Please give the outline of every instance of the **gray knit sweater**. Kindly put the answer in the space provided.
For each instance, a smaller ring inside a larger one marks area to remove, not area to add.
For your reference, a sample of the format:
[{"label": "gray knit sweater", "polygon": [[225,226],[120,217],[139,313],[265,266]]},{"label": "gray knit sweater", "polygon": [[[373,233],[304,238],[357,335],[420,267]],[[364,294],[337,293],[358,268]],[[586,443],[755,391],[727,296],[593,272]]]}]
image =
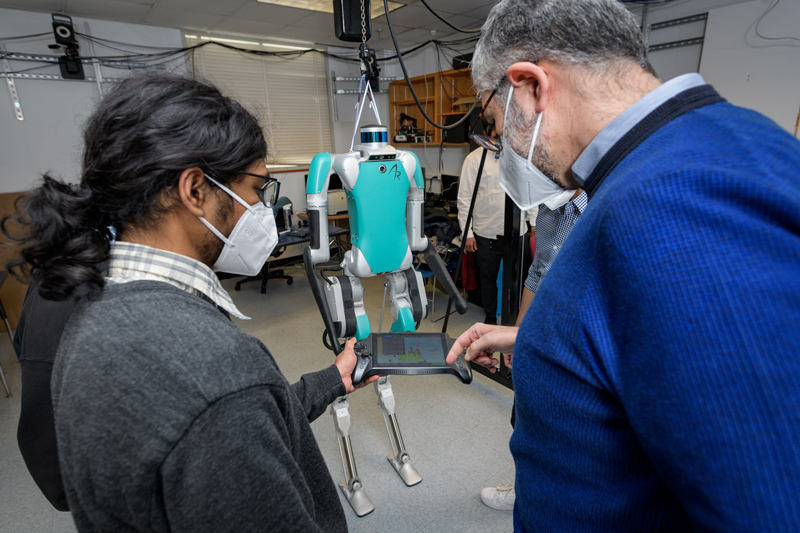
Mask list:
[{"label": "gray knit sweater", "polygon": [[53,374],[52,388],[59,452],[67,497],[79,531],[347,531],[346,521],[335,487],[309,425],[345,389],[335,365],[304,377],[290,387],[264,344],[242,332],[209,302],[161,282],[137,281],[106,287],[101,294],[83,299],[64,332]]}]

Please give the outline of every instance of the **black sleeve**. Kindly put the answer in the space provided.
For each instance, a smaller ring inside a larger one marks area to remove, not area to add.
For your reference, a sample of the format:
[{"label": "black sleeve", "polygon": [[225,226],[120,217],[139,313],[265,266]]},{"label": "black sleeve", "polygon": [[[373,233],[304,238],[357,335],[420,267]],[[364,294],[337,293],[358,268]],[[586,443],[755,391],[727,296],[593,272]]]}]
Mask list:
[{"label": "black sleeve", "polygon": [[19,448],[28,470],[39,488],[47,499],[59,511],[69,511],[59,464],[50,386],[51,375],[53,367],[52,363],[22,359],[20,363],[22,376],[21,410],[17,436]]},{"label": "black sleeve", "polygon": [[13,347],[18,358],[20,358],[22,354],[22,339],[25,337],[25,333],[27,318],[33,297],[31,295],[34,290],[34,282],[29,283],[21,312],[17,325],[13,341]]},{"label": "black sleeve", "polygon": [[309,423],[317,419],[335,399],[346,394],[346,390],[341,378],[338,368],[335,364],[321,371],[302,375],[298,382],[291,385],[291,389],[297,397],[304,409]]},{"label": "black sleeve", "polygon": [[67,511],[68,507],[59,465],[50,385],[52,370],[62,333],[77,304],[76,298],[58,302],[46,300],[40,297],[32,283],[27,292],[14,340],[15,349],[20,360],[22,389],[20,417],[17,434],[18,445],[25,464],[37,485],[51,504],[58,510]]}]

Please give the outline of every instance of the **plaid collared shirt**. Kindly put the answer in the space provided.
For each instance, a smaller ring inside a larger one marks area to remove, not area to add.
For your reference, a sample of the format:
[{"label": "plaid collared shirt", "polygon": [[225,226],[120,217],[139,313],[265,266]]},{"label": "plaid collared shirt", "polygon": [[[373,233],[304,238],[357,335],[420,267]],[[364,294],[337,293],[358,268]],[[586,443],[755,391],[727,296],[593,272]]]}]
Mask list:
[{"label": "plaid collared shirt", "polygon": [[141,280],[148,280],[164,282],[205,299],[232,315],[241,319],[250,319],[239,311],[211,269],[198,261],[182,255],[135,243],[115,241],[110,245],[109,260],[105,274],[107,283],[115,284]]},{"label": "plaid collared shirt", "polygon": [[536,221],[536,252],[524,286],[535,294],[541,281],[549,270],[574,225],[587,206],[588,196],[584,191],[579,196],[557,209],[551,210],[543,204],[539,207],[539,211]]}]

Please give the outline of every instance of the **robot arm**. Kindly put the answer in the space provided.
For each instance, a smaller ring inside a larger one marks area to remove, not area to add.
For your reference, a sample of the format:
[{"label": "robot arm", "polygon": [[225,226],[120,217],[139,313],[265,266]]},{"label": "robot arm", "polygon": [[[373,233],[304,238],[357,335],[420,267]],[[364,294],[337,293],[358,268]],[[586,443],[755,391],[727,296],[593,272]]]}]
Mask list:
[{"label": "robot arm", "polygon": [[[345,190],[352,191],[358,178],[360,156],[357,151],[346,154],[332,155],[328,153],[317,154],[311,163],[307,188],[308,210],[312,236],[312,244],[304,253],[306,271],[317,304],[320,310],[332,347],[336,354],[342,350],[337,338],[356,336],[360,341],[370,334],[369,322],[363,304],[363,290],[359,278],[345,268],[345,275],[333,277],[323,284],[313,265],[329,260],[327,213],[327,192],[330,176],[334,173],[339,175]],[[345,255],[346,261],[352,254],[348,251]]]},{"label": "robot arm", "polygon": [[313,265],[328,261],[330,257],[330,253],[328,229],[327,194],[330,177],[333,172],[332,157],[330,153],[319,153],[313,159],[310,166],[307,187],[307,209],[311,234],[310,254]]},{"label": "robot arm", "polygon": [[423,251],[426,262],[431,268],[455,303],[457,311],[461,314],[467,313],[467,304],[459,293],[442,260],[435,248],[429,245],[429,240],[424,234],[423,222],[424,182],[417,156],[410,152],[401,152],[398,156],[402,161],[411,182],[407,207],[407,227],[409,244],[413,251]]},{"label": "robot arm", "polygon": [[401,161],[409,178],[410,184],[408,198],[406,220],[409,245],[412,251],[416,252],[425,250],[428,245],[428,241],[424,234],[423,221],[424,187],[424,180],[422,176],[421,168],[417,156],[412,152],[398,152],[398,157]]}]

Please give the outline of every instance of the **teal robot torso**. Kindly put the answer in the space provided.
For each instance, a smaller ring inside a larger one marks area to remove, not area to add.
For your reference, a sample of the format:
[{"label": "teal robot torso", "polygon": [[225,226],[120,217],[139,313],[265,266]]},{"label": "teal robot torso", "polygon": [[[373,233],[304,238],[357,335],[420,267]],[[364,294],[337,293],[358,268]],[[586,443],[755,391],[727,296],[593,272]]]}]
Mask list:
[{"label": "teal robot torso", "polygon": [[351,244],[358,247],[374,273],[379,274],[399,270],[408,251],[409,245],[406,227],[406,209],[409,186],[409,179],[400,161],[394,160],[385,162],[369,161],[361,163],[358,178],[352,191],[347,191],[347,197],[351,234]]}]

